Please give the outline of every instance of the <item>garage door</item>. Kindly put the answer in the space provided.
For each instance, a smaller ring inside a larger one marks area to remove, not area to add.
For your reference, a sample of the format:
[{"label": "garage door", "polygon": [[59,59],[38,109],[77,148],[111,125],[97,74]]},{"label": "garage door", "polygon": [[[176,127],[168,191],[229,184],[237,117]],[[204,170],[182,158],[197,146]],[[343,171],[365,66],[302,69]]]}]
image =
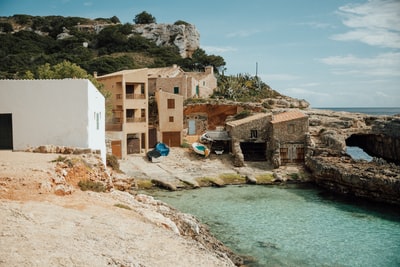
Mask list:
[{"label": "garage door", "polygon": [[171,147],[179,147],[181,144],[181,140],[180,136],[181,136],[180,132],[163,132],[162,137],[162,142]]},{"label": "garage door", "polygon": [[245,161],[266,161],[266,143],[264,142],[260,143],[248,142],[241,142],[240,145],[244,158]]}]

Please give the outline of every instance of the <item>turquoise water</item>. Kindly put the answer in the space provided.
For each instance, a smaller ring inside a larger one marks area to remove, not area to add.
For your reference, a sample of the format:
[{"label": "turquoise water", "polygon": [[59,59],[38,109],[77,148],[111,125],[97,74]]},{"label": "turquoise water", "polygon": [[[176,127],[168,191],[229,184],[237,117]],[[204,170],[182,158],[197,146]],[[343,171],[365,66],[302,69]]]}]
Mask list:
[{"label": "turquoise water", "polygon": [[368,154],[361,148],[357,147],[347,146],[346,149],[346,153],[350,155],[353,159],[358,160],[362,159],[370,162],[371,160],[372,162],[373,157]]},{"label": "turquoise water", "polygon": [[385,208],[376,204],[357,202],[340,198],[312,186],[297,185],[279,186],[246,186],[231,186],[224,188],[205,188],[194,190],[171,192],[160,191],[152,193],[152,195],[184,212],[193,214],[209,227],[213,234],[236,252],[240,254],[251,256],[256,260],[248,266],[400,266],[400,211],[396,208]]}]

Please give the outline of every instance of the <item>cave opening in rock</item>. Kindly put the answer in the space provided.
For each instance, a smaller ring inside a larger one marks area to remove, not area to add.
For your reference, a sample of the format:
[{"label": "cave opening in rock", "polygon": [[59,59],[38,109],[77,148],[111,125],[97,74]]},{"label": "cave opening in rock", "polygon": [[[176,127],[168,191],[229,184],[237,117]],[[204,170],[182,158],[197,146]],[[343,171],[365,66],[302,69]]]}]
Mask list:
[{"label": "cave opening in rock", "polygon": [[346,147],[357,147],[362,149],[366,153],[370,156],[384,159],[388,162],[393,162],[399,165],[399,152],[394,144],[399,143],[400,140],[389,137],[384,135],[368,134],[354,134],[346,139]]}]

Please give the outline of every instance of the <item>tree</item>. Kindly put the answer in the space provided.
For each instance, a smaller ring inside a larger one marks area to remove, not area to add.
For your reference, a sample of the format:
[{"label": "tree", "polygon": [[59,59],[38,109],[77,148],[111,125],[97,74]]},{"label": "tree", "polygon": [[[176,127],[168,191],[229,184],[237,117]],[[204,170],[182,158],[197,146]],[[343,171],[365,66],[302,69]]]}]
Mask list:
[{"label": "tree", "polygon": [[110,18],[110,21],[115,24],[120,23],[120,21],[118,17],[116,16],[114,16]]},{"label": "tree", "polygon": [[76,78],[87,79],[91,81],[99,90],[106,98],[111,94],[103,88],[104,86],[96,80],[93,76],[89,74],[83,69],[79,66],[75,64],[65,60],[58,64],[52,66],[48,63],[38,67],[37,72],[37,77],[35,78],[42,79],[55,79]]},{"label": "tree", "polygon": [[134,20],[135,24],[145,24],[156,23],[156,19],[150,14],[145,11],[142,12],[136,15]]}]

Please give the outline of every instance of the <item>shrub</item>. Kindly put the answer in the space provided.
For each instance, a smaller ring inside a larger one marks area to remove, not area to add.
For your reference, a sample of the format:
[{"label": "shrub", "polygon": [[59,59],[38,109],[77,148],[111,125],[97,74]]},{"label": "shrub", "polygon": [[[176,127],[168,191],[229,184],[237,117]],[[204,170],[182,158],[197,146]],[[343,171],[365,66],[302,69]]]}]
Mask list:
[{"label": "shrub", "polygon": [[115,155],[109,154],[107,154],[106,157],[106,162],[107,166],[111,167],[112,169],[116,171],[120,171],[120,167],[118,159]]},{"label": "shrub", "polygon": [[83,180],[79,181],[78,185],[82,191],[88,191],[101,192],[105,192],[106,188],[105,187],[101,182],[97,182],[89,180]]},{"label": "shrub", "polygon": [[235,119],[237,120],[242,119],[247,117],[252,113],[248,110],[244,110],[234,116]]},{"label": "shrub", "polygon": [[[70,166],[70,168],[74,166],[74,161],[71,159],[65,156],[62,156],[60,155],[55,159],[50,162],[62,162],[68,165],[69,168]],[[76,159],[75,162],[76,164]]]}]

